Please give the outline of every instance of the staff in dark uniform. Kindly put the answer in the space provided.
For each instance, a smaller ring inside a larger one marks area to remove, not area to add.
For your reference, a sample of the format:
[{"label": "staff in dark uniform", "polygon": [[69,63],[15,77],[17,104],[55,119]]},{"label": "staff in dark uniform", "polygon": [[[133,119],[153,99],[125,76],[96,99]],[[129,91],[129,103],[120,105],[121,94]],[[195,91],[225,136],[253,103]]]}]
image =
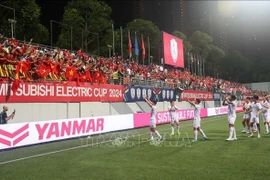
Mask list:
[{"label": "staff in dark uniform", "polygon": [[7,123],[11,118],[12,120],[15,115],[15,109],[13,112],[10,116],[7,116],[8,107],[7,106],[3,106],[3,110],[0,115],[0,124],[7,124]]}]

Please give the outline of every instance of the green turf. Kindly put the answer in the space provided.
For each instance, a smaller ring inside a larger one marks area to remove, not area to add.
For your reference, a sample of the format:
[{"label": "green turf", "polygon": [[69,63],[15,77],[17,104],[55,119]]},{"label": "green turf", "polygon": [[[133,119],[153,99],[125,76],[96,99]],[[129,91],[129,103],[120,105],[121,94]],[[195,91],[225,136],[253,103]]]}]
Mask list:
[{"label": "green turf", "polygon": [[[169,124],[157,127],[166,138],[162,144],[155,144],[144,141],[149,138],[148,128],[139,129],[135,130],[101,136],[91,137],[88,142],[89,146],[81,147],[80,148],[18,161],[0,165],[0,180],[62,180],[114,179],[120,180],[129,179],[152,179],[157,180],[162,179],[188,179],[192,180],[203,179],[211,180],[230,179],[269,179],[270,174],[268,169],[269,165],[270,136],[264,135],[264,128],[263,127],[261,139],[255,138],[247,138],[247,134],[240,133],[241,129],[241,119],[242,115],[238,115],[236,126],[238,140],[233,142],[224,142],[229,134],[229,130],[226,116],[203,119],[202,128],[210,140],[202,141],[200,134],[198,143],[190,143],[193,137],[192,125],[192,121],[182,122],[181,135],[169,138],[170,130]],[[18,158],[71,147],[77,147],[81,145],[81,139],[73,140],[42,145],[18,149],[0,153],[0,162]],[[122,144],[115,140],[115,138],[130,136],[129,139]],[[84,138],[82,142],[85,146],[87,139]],[[106,143],[100,143],[107,140],[114,140]],[[90,144],[95,144],[93,148]]]}]

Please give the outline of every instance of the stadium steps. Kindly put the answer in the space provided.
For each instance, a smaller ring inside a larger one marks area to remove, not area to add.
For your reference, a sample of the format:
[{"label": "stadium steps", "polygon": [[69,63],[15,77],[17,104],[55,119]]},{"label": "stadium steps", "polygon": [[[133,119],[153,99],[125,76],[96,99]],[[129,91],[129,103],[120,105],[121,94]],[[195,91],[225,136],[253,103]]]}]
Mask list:
[{"label": "stadium steps", "polygon": [[126,103],[122,102],[119,102],[115,103],[110,103],[111,105],[112,110],[110,111],[114,110],[119,114],[133,114],[133,111],[132,110]]}]

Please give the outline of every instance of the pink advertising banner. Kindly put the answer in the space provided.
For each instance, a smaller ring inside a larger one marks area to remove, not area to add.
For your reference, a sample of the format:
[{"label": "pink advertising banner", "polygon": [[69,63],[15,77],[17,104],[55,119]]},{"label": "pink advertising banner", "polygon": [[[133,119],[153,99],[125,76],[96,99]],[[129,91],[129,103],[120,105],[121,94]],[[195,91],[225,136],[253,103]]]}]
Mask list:
[{"label": "pink advertising banner", "polygon": [[[133,116],[134,122],[134,128],[149,126],[150,117],[150,113],[137,113],[139,114],[134,114],[134,118]],[[178,110],[177,113],[179,121],[194,119],[194,109],[187,109],[185,110]],[[159,113],[158,111],[156,117],[157,121],[157,125],[162,124],[168,123],[171,121],[170,116],[168,111],[160,111]],[[201,117],[207,117],[207,110],[208,109],[205,108],[201,109]]]}]

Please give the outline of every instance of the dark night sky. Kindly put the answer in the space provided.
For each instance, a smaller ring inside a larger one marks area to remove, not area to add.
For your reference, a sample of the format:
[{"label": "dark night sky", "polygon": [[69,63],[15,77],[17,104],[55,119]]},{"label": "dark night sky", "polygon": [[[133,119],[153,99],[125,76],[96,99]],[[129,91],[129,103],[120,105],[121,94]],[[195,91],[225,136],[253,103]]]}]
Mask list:
[{"label": "dark night sky", "polygon": [[[253,3],[249,1],[245,4],[239,1],[232,1],[235,4],[224,5],[223,3],[221,8],[224,12],[227,21],[228,43],[229,48],[238,50],[247,56],[257,57],[255,55],[270,55],[270,20],[270,2]],[[180,23],[180,6],[179,4],[180,0],[172,2],[163,0],[149,1],[144,0],[145,2],[145,9],[144,18],[152,21],[162,30],[170,32],[179,28]],[[186,0],[184,9],[185,13],[185,20],[184,29],[186,34],[190,35],[196,30],[207,31],[211,22],[209,19],[209,9],[212,9],[212,14],[213,18],[217,17],[217,7],[213,5],[215,1],[192,1],[188,2]],[[128,22],[140,16],[139,11],[139,1],[135,0],[131,1],[127,0],[103,0],[112,7],[112,18],[115,23],[115,27],[124,26]],[[41,23],[45,25],[48,29],[50,26],[50,20],[61,21],[64,12],[64,8],[67,4],[69,0],[36,0],[41,8]],[[212,23],[212,30],[216,32],[217,36],[214,36],[214,42],[219,42],[219,34],[218,23]],[[172,11],[174,11],[175,18],[172,22]]]}]

